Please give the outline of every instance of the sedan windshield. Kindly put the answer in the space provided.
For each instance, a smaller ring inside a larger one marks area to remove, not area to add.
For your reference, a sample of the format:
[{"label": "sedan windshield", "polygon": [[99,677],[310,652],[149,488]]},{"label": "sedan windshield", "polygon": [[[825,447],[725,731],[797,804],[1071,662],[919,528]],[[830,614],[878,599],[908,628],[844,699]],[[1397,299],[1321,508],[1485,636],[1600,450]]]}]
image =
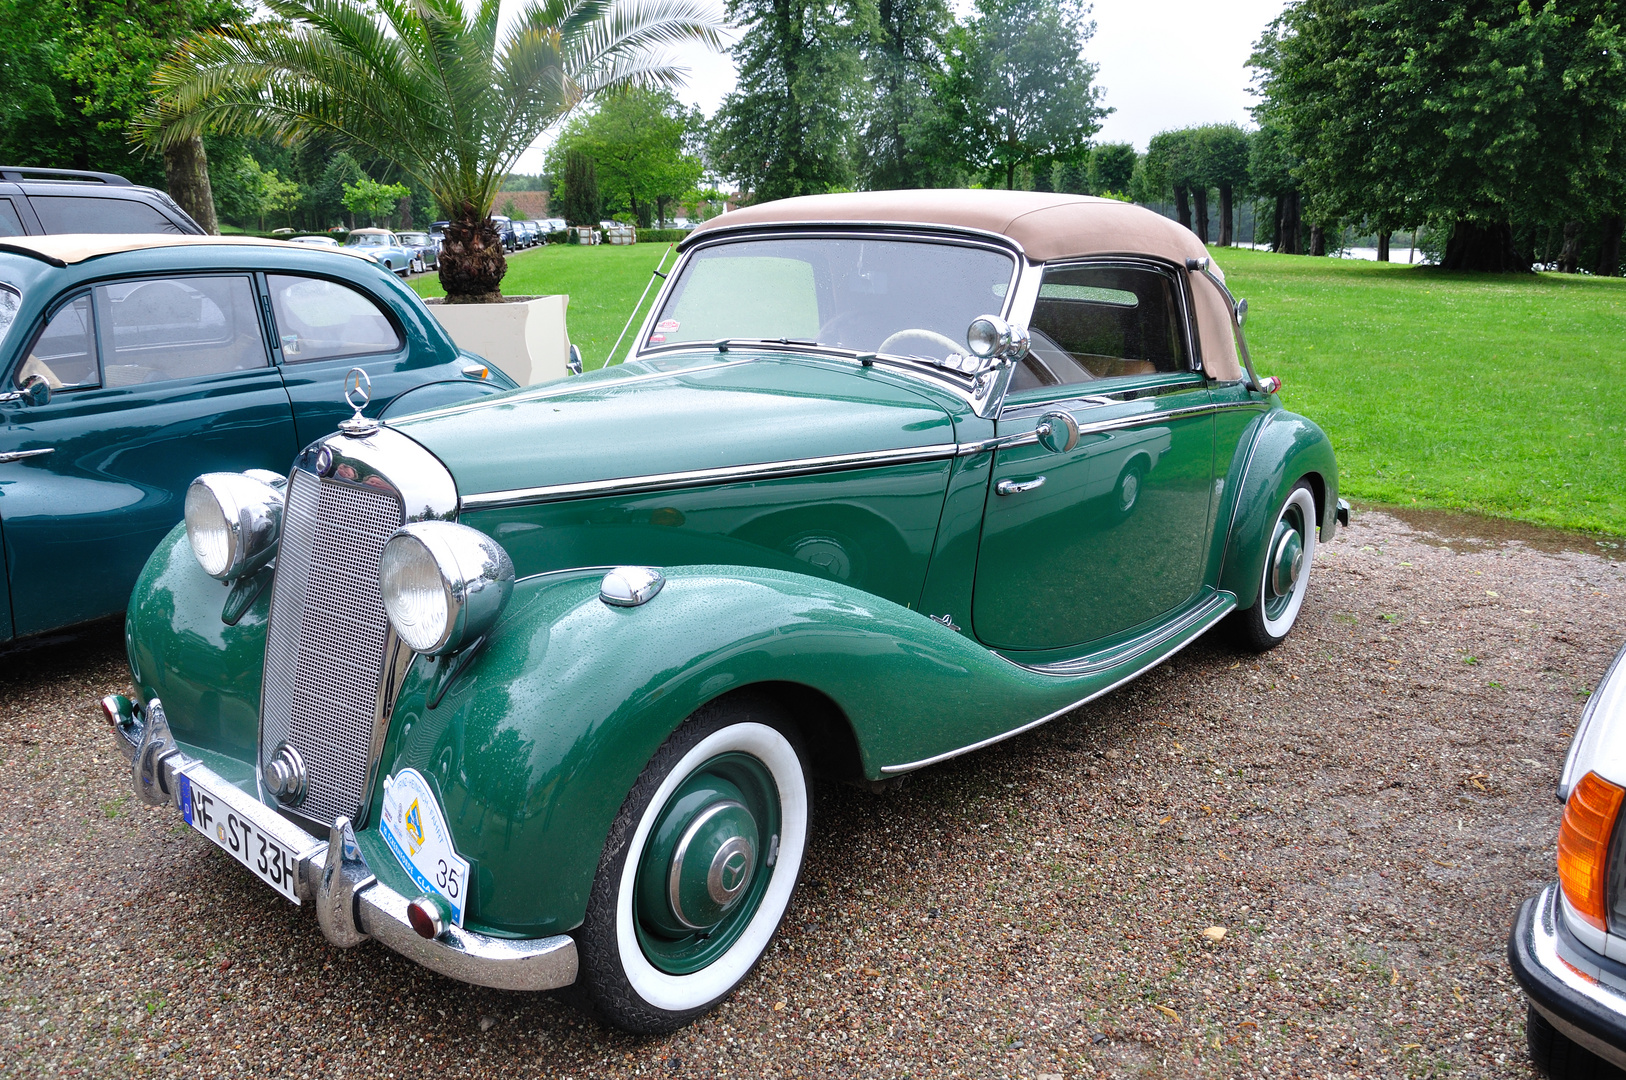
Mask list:
[{"label": "sedan windshield", "polygon": [[1015,267],[1011,255],[985,248],[943,242],[863,238],[786,238],[721,243],[695,252],[675,282],[643,348],[694,342],[762,340],[823,346],[936,361],[965,351],[966,328],[979,315],[1002,312]]},{"label": "sedan windshield", "polygon": [[348,241],[347,246],[365,247],[370,246],[384,247],[391,246],[391,237],[380,234],[363,234],[359,235],[352,235]]}]

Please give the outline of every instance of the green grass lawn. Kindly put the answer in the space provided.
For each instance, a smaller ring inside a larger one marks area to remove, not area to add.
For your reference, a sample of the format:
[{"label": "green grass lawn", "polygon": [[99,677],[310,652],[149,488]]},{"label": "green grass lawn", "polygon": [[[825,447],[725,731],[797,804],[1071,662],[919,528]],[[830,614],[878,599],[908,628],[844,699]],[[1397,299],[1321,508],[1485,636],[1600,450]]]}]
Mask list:
[{"label": "green grass lawn", "polygon": [[[1626,536],[1626,280],[1557,275],[1517,276],[1448,274],[1434,269],[1215,249],[1234,293],[1250,299],[1249,337],[1258,371],[1283,378],[1283,403],[1322,424],[1338,450],[1344,494],[1359,500],[1466,510],[1551,525]],[[555,245],[511,255],[503,289],[508,295],[569,293],[569,330],[590,368],[602,365],[667,245],[641,244],[627,247]],[[433,274],[412,282],[423,296],[441,294]]]},{"label": "green grass lawn", "polygon": [[[562,293],[569,295],[567,323],[572,342],[582,348],[585,369],[603,366],[614,343],[663,255],[668,270],[676,259],[666,243],[621,246],[546,245],[511,254],[501,288],[505,295],[544,295]],[[659,289],[660,283],[657,278],[619,350],[618,359],[625,359],[643,317]],[[409,284],[423,297],[445,295],[436,275],[432,273],[413,278]]]},{"label": "green grass lawn", "polygon": [[1343,491],[1353,498],[1405,505],[1453,508],[1571,528],[1626,535],[1626,280],[1562,275],[1477,275],[1363,262],[1215,249],[1233,292],[1250,300],[1248,334],[1258,371],[1283,378],[1282,401],[1323,425],[1338,452]]}]

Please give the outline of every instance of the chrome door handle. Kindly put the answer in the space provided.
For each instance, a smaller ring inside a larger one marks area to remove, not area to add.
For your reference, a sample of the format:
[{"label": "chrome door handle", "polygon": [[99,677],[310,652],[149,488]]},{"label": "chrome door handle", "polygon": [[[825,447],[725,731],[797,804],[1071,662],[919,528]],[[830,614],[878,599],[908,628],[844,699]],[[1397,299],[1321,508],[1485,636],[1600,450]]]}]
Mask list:
[{"label": "chrome door handle", "polygon": [[1037,489],[1045,483],[1046,476],[1039,476],[1027,481],[1003,480],[995,486],[996,494],[1003,496],[1021,493]]},{"label": "chrome door handle", "polygon": [[20,451],[0,452],[0,464],[8,463],[49,454],[54,452],[54,448],[44,448],[39,449]]}]

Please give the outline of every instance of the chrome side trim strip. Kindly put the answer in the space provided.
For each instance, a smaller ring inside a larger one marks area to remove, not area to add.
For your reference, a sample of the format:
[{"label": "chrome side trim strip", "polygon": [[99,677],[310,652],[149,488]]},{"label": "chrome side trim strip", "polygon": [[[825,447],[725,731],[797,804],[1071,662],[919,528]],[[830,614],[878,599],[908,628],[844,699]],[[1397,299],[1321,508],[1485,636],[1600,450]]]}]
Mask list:
[{"label": "chrome side trim strip", "polygon": [[23,451],[0,452],[0,464],[9,463],[50,454],[54,452],[54,448],[43,448]]},{"label": "chrome side trim strip", "polygon": [[1017,666],[1036,673],[1058,676],[1085,676],[1099,673],[1144,654],[1199,623],[1212,618],[1217,618],[1216,609],[1223,609],[1220,614],[1228,613],[1236,604],[1235,596],[1227,592],[1217,592],[1171,623],[1154,629],[1108,652],[1048,664],[1032,665],[1020,664],[1008,657],[1002,657]]},{"label": "chrome side trim strip", "polygon": [[960,449],[957,443],[945,443],[926,446],[687,471],[471,494],[462,496],[462,510],[473,511],[615,494],[633,494],[737,482],[769,480],[885,465],[898,465],[952,459]]},{"label": "chrome side trim strip", "polygon": [[[1148,425],[1217,412],[1238,406],[1228,403],[1208,404],[1114,419],[1079,425],[1080,436]],[[1039,440],[1036,432],[1019,434],[959,444],[956,456],[970,456],[990,450],[1036,444]]]},{"label": "chrome side trim strip", "polygon": [[[885,775],[896,775],[913,771],[982,749],[1024,733],[1072,711],[1124,685],[1171,658],[1200,636],[1200,632],[1168,652],[1158,656],[1126,676],[1058,710],[1010,730],[957,749],[913,762],[882,767],[881,772]],[[1216,598],[1222,601],[1221,610],[1210,618],[1208,629],[1235,606],[1235,597],[1228,592],[1216,594]]]}]

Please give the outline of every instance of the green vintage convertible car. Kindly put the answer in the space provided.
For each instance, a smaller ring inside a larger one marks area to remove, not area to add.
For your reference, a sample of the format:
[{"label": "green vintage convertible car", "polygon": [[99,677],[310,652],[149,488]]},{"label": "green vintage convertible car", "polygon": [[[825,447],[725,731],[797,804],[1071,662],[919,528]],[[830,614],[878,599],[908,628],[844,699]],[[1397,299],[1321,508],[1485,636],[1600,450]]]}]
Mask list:
[{"label": "green vintage convertible car", "polygon": [[347,375],[357,367],[371,383],[370,414],[392,415],[514,387],[512,380],[459,350],[414,294],[368,260],[279,241],[167,234],[61,234],[0,240],[0,547],[0,644],[121,613],[147,556],[180,519],[188,485],[201,472],[260,468],[282,473],[292,455],[350,414],[342,394]]},{"label": "green vintage convertible car", "polygon": [[791,902],[809,840],[812,778],[878,785],[1060,717],[1150,669],[1228,618],[1246,648],[1280,643],[1300,613],[1316,548],[1345,516],[1329,441],[1250,370],[1241,314],[1194,235],[1149,211],[1115,202],[1041,193],[931,191],[810,197],[730,212],[693,232],[624,365],[379,424],[360,418],[303,450],[285,480],[211,473],[193,483],[185,520],[150,559],[128,607],[129,658],[136,695],[103,702],[142,797],[167,804],[347,947],[370,938],[456,979],[508,989],[560,989],[613,1024],[642,1033],[670,1029],[712,1008],[750,973]]}]

